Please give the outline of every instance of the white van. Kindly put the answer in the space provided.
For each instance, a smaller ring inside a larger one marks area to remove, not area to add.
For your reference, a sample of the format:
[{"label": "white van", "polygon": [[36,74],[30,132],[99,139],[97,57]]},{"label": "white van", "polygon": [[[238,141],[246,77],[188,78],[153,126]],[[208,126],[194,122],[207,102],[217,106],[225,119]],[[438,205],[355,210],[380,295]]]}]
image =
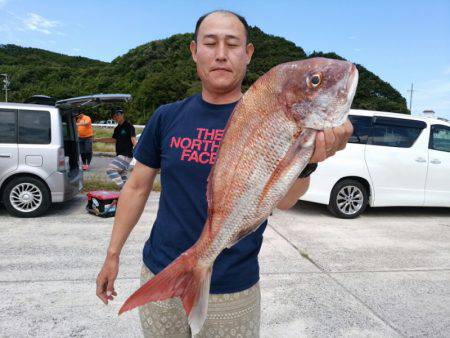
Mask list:
[{"label": "white van", "polygon": [[77,130],[74,117],[81,110],[101,104],[115,104],[129,101],[132,97],[127,94],[100,94],[61,100],[54,103],[51,98],[43,96],[35,96],[26,103],[8,103],[0,102],[0,200],[4,205],[9,213],[18,217],[36,217],[45,213],[53,202],[63,202],[69,200],[78,194],[83,185],[83,175],[80,169]]},{"label": "white van", "polygon": [[375,111],[351,110],[349,116],[354,128],[354,132],[345,150],[338,152],[331,158],[319,164],[318,169],[312,174],[310,187],[301,200],[326,204],[331,212],[340,218],[354,218],[359,216],[369,204],[372,207],[399,206],[411,206],[450,207],[450,123],[446,120]]}]

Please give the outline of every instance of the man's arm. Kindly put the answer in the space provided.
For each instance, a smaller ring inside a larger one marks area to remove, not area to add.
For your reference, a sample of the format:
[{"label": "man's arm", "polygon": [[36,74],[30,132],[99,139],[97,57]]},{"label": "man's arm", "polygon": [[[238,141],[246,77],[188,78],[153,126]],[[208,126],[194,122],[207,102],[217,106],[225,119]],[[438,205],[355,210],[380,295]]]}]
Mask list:
[{"label": "man's arm", "polygon": [[129,178],[120,193],[117,209],[110,241],[107,252],[104,264],[97,278],[97,286],[96,295],[106,304],[108,304],[108,300],[112,300],[117,294],[114,289],[114,283],[118,273],[120,253],[129,235],[139,219],[143,211],[149,195],[152,189],[154,180],[157,174],[158,170],[137,162]]},{"label": "man's arm", "polygon": [[[312,157],[309,163],[317,163],[323,161],[329,157],[333,156],[336,152],[344,149],[349,139],[353,132],[353,128],[351,123],[348,119],[343,125],[317,133],[315,144],[315,149]],[[277,204],[277,208],[283,210],[287,210],[297,203],[298,199],[305,194],[309,187],[310,181],[309,177],[302,179],[298,179],[290,189],[283,199]]]},{"label": "man's arm", "polygon": [[114,138],[94,138],[93,141],[94,142],[111,143],[116,143],[116,139]]},{"label": "man's arm", "polygon": [[136,137],[131,137],[131,141],[134,148],[135,147],[137,143],[137,141]]}]

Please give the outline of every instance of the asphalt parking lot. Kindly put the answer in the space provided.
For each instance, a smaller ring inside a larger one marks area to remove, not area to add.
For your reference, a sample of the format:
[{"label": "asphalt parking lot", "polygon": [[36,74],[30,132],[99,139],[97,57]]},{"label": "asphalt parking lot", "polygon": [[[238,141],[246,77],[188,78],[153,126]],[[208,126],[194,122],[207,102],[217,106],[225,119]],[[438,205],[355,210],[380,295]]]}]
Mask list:
[{"label": "asphalt parking lot", "polygon": [[[324,206],[300,202],[289,211],[276,211],[269,221],[261,254],[262,320],[261,337],[450,337],[450,209],[388,208],[370,210],[357,220],[342,220],[331,217]],[[121,257],[121,268],[116,285],[118,299],[111,305],[105,306],[95,297],[95,279],[103,260],[113,220],[95,217],[84,212],[85,197],[81,195],[67,203],[55,205],[47,216],[36,219],[12,219],[0,205],[0,231],[1,235],[0,260],[0,337],[141,337],[136,310],[117,318],[117,312],[122,302],[138,285],[142,245],[149,233],[156,212],[159,193],[152,193],[141,220],[131,235]]]}]

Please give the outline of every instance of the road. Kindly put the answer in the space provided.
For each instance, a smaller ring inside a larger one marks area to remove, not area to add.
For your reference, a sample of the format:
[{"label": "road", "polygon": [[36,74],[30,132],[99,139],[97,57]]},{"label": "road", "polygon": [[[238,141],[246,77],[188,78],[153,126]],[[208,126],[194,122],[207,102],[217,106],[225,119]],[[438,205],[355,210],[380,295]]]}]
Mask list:
[{"label": "road", "polygon": [[[300,202],[289,211],[276,210],[269,220],[260,257],[262,301],[261,337],[417,337],[421,336],[450,337],[450,209],[388,208],[368,210],[361,218],[354,220],[342,220],[331,217],[324,206]],[[142,248],[156,216],[159,193],[152,193],[141,218],[128,240],[121,257],[121,268],[116,285],[118,300],[105,307],[95,296],[95,278],[103,261],[113,219],[103,219],[87,214],[84,209],[86,198],[81,195],[72,201],[54,206],[46,216],[36,219],[18,219],[10,217],[0,206],[0,233],[2,240],[0,251],[0,331],[2,337],[141,337],[136,310],[117,317],[118,309],[127,296],[138,287],[141,255]]]}]

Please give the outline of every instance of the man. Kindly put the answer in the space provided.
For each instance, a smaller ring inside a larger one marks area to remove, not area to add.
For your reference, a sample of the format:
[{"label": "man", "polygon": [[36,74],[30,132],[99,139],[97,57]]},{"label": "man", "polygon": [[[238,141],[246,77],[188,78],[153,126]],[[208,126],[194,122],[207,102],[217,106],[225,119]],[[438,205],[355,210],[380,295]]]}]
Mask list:
[{"label": "man", "polygon": [[78,132],[80,153],[82,161],[82,170],[88,170],[92,157],[92,142],[94,133],[91,120],[91,118],[82,112],[76,117],[76,121]]},{"label": "man", "polygon": [[[200,235],[207,215],[206,181],[217,151],[212,141],[214,133],[222,131],[236,103],[242,96],[241,85],[255,47],[248,41],[248,27],[244,18],[227,11],[215,11],[200,18],[197,23],[194,38],[189,47],[202,83],[202,93],[157,109],[150,119],[135,151],[137,163],[129,180],[122,192],[105,261],[97,279],[97,296],[106,304],[115,297],[114,283],[118,273],[120,251],[141,214],[159,168],[161,172],[162,189],[157,217],[150,236],[144,247],[144,263],[141,276],[141,284],[159,272],[180,254],[194,244]],[[260,322],[259,268],[257,258],[266,221],[259,229],[219,255],[213,268],[207,318],[198,337],[219,337],[229,335],[258,337]],[[190,337],[190,329],[181,302],[177,298],[159,302],[149,303],[139,308],[143,332],[145,337]],[[347,122],[342,126],[319,133],[316,140],[316,149],[311,160],[312,164],[322,161],[344,147],[352,131],[351,123]],[[289,209],[308,188],[309,178],[305,177],[297,181],[278,205],[280,209]],[[202,148],[204,156],[192,157],[187,154],[187,144],[198,146],[209,143],[209,147]],[[300,176],[307,176],[312,171],[311,166]]]},{"label": "man", "polygon": [[109,177],[121,190],[127,180],[127,174],[131,160],[132,162],[133,154],[133,149],[137,142],[135,130],[134,126],[124,118],[124,113],[122,109],[112,110],[112,119],[118,124],[115,128],[111,138],[95,138],[93,142],[115,143],[116,155],[108,166],[106,172]]}]

